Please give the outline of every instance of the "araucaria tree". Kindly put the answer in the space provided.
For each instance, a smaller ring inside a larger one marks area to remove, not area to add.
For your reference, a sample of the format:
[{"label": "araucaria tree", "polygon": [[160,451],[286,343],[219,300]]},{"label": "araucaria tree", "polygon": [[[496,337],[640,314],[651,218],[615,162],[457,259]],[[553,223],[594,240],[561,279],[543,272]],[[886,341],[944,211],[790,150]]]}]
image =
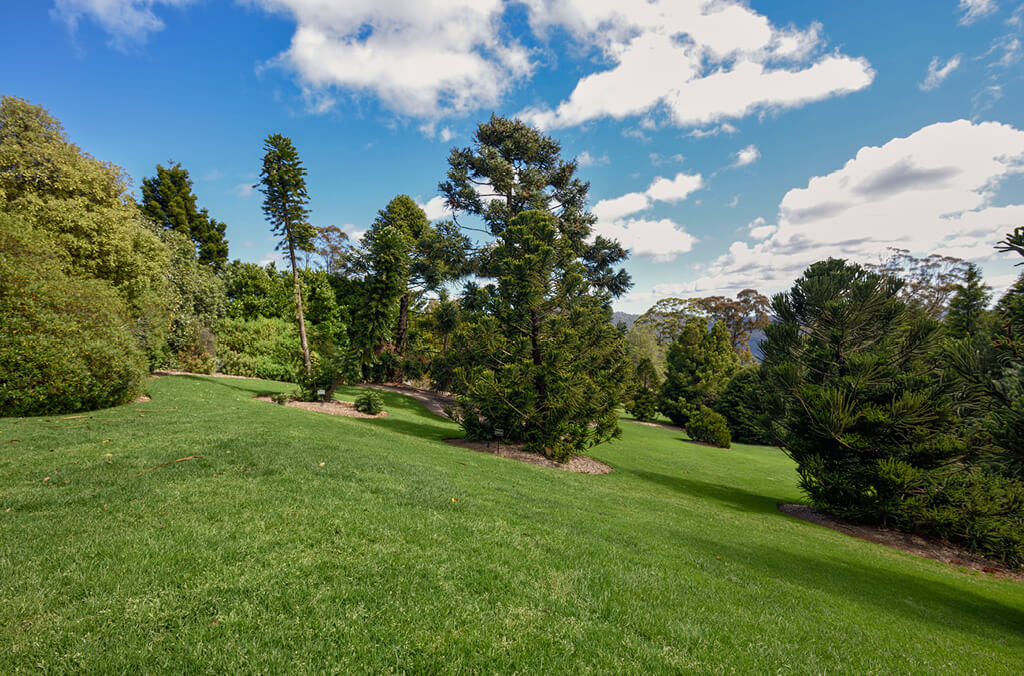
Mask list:
[{"label": "araucaria tree", "polygon": [[631,399],[627,411],[638,420],[645,421],[651,421],[656,418],[658,410],[658,401],[660,385],[654,365],[650,358],[643,357],[636,366],[633,387],[631,394]]},{"label": "araucaria tree", "polygon": [[796,461],[801,485],[816,507],[847,520],[898,525],[904,517],[906,501],[932,492],[935,480],[954,472],[966,453],[965,443],[956,435],[954,411],[945,376],[938,368],[934,350],[940,327],[923,309],[910,307],[901,297],[902,282],[834,258],[811,265],[788,293],[776,295],[772,306],[777,320],[767,327],[762,369],[772,388],[766,418],[775,441]]},{"label": "araucaria tree", "polygon": [[225,238],[225,224],[210,217],[206,209],[198,209],[196,197],[192,190],[193,184],[186,169],[178,162],[168,168],[158,164],[156,177],[143,178],[141,186],[142,200],[141,209],[144,214],[163,228],[179,232],[190,238],[195,245],[199,263],[208,265],[219,271],[228,261],[228,244]]},{"label": "araucaria tree", "polygon": [[559,143],[520,121],[495,116],[478,127],[472,147],[452,150],[447,180],[438,186],[456,217],[465,212],[482,218],[495,241],[481,246],[473,264],[478,277],[495,281],[482,287],[468,285],[463,300],[464,314],[450,353],[454,389],[461,394],[462,422],[471,438],[493,438],[500,429],[505,438],[564,461],[581,449],[617,435],[616,408],[624,399],[628,368],[622,335],[611,323],[611,299],[625,292],[632,285],[627,273],[616,267],[627,255],[619,243],[591,233],[595,217],[585,209],[589,184],[576,177],[576,162],[561,160]]},{"label": "araucaria tree", "polygon": [[270,134],[264,142],[265,153],[259,183],[255,185],[264,195],[263,212],[270,223],[272,231],[279,239],[277,250],[284,249],[288,252],[292,273],[296,305],[296,313],[306,374],[311,374],[311,363],[302,303],[302,291],[297,265],[296,251],[308,252],[314,250],[314,240],[317,232],[307,219],[309,211],[306,207],[309,199],[305,183],[306,171],[291,140],[280,134]]},{"label": "araucaria tree", "polygon": [[571,239],[559,232],[551,215],[535,210],[524,212],[513,218],[493,249],[490,271],[498,279],[488,314],[479,314],[462,335],[474,363],[457,370],[463,424],[471,438],[493,438],[499,428],[510,442],[525,442],[527,448],[565,462],[576,452],[619,435],[616,410],[625,393],[628,368],[622,336],[612,324],[608,294],[591,292],[584,265],[573,251]]}]

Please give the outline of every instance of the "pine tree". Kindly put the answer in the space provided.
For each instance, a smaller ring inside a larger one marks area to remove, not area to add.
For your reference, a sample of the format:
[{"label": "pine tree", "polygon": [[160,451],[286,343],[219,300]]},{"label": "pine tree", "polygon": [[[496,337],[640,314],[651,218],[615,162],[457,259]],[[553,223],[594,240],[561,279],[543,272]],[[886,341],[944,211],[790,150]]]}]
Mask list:
[{"label": "pine tree", "polygon": [[488,313],[476,315],[461,331],[461,342],[454,351],[468,360],[457,372],[460,380],[462,423],[470,437],[494,438],[496,428],[502,430],[507,440],[526,443],[527,448],[565,462],[573,453],[619,435],[616,410],[623,397],[628,369],[623,338],[611,322],[609,296],[593,293],[585,278],[584,266],[573,250],[571,240],[559,232],[551,215],[538,211],[527,211],[515,216],[503,232],[492,252],[492,269],[498,280],[487,304]]},{"label": "pine tree", "polygon": [[309,199],[305,183],[306,171],[291,140],[279,134],[272,134],[267,137],[264,144],[265,154],[260,174],[261,182],[255,185],[264,195],[263,212],[270,223],[272,231],[279,239],[277,249],[285,249],[288,253],[292,274],[301,347],[307,377],[311,372],[311,362],[302,303],[302,292],[297,265],[296,251],[313,251],[316,230],[307,220],[309,212],[306,207]]},{"label": "pine tree", "polygon": [[189,237],[195,245],[199,262],[219,270],[226,264],[228,256],[228,244],[225,238],[226,225],[210,217],[206,209],[199,209],[188,172],[179,162],[167,167],[158,164],[156,176],[143,179],[141,184],[142,200],[141,211],[162,228],[179,232]]},{"label": "pine tree", "polygon": [[729,332],[723,322],[715,322],[708,331],[706,320],[695,318],[687,322],[668,350],[666,379],[662,386],[659,406],[660,410],[676,424],[685,427],[690,416],[702,406],[712,407],[732,376],[739,367],[739,359],[732,345]]},{"label": "pine tree", "polygon": [[961,338],[973,335],[980,330],[990,298],[990,287],[984,284],[979,266],[973,263],[969,263],[962,283],[957,285],[954,295],[949,305],[946,323],[948,333],[955,338]]},{"label": "pine tree", "polygon": [[631,401],[628,410],[631,415],[638,420],[645,421],[651,421],[655,419],[658,412],[657,408],[660,385],[654,365],[650,358],[641,358],[636,368]]}]

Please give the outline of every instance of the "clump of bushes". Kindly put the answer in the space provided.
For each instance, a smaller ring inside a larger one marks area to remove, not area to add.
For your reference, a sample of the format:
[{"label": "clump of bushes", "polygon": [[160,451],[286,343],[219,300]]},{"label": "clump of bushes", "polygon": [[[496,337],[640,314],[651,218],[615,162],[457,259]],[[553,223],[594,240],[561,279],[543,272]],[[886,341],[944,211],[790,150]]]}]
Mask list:
[{"label": "clump of bushes", "polygon": [[724,417],[706,406],[701,406],[697,412],[690,415],[686,431],[693,440],[710,444],[722,448],[731,448],[731,436],[729,428]]},{"label": "clump of bushes", "polygon": [[301,358],[298,348],[299,340],[295,324],[280,318],[262,318],[250,319],[227,318],[219,321],[214,329],[217,335],[217,355],[221,364],[221,371],[227,374],[290,382],[295,382],[302,371]]},{"label": "clump of bushes", "polygon": [[270,395],[271,400],[275,403],[282,405],[286,405],[292,398],[292,393],[275,393]]},{"label": "clump of bushes", "polygon": [[212,374],[216,372],[217,362],[213,355],[203,352],[204,353],[194,354],[184,353],[179,356],[179,361],[183,370],[191,373],[208,374]]},{"label": "clump of bushes", "polygon": [[361,412],[368,415],[376,415],[383,410],[383,400],[380,394],[376,390],[369,389],[362,392],[355,400],[354,405],[357,411]]},{"label": "clump of bushes", "polygon": [[65,274],[53,241],[13,217],[0,215],[0,314],[4,326],[0,333],[0,415],[21,416],[66,413],[114,406],[129,402],[139,395],[148,366],[129,328],[131,321],[124,303],[108,282]]}]

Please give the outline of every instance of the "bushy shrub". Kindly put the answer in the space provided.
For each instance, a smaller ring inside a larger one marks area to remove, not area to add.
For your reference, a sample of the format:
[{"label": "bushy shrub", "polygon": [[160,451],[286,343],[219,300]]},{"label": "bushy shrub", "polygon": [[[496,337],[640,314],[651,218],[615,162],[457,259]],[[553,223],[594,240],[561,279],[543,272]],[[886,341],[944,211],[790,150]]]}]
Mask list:
[{"label": "bushy shrub", "polygon": [[194,354],[184,353],[179,356],[179,360],[182,370],[192,373],[207,374],[212,374],[216,372],[216,368],[217,362],[213,355],[203,352],[204,353]]},{"label": "bushy shrub", "polygon": [[370,389],[364,391],[356,398],[354,403],[356,410],[368,415],[376,415],[383,410],[383,400],[380,394],[374,390]]},{"label": "bushy shrub", "polygon": [[272,380],[295,382],[301,371],[301,361],[297,331],[294,323],[281,319],[254,318],[250,319],[226,318],[216,323],[215,330],[217,337],[217,355],[221,363],[221,370],[226,374],[251,376]]},{"label": "bushy shrub", "polygon": [[19,416],[74,412],[118,405],[131,401],[140,393],[147,364],[129,328],[130,320],[124,303],[108,282],[65,274],[51,238],[30,229],[24,222],[0,214],[0,322],[0,415]]},{"label": "bushy shrub", "polygon": [[761,423],[761,419],[764,414],[763,398],[766,394],[766,384],[760,376],[758,366],[750,366],[742,369],[731,378],[713,408],[725,418],[733,439],[739,443],[768,445],[772,443],[771,437]]},{"label": "bushy shrub", "polygon": [[706,406],[701,406],[699,410],[689,417],[689,422],[686,428],[688,434],[693,440],[706,443],[723,448],[731,448],[731,436],[728,426],[724,417]]},{"label": "bushy shrub", "polygon": [[269,396],[272,401],[280,405],[286,405],[292,398],[292,393],[275,393]]}]

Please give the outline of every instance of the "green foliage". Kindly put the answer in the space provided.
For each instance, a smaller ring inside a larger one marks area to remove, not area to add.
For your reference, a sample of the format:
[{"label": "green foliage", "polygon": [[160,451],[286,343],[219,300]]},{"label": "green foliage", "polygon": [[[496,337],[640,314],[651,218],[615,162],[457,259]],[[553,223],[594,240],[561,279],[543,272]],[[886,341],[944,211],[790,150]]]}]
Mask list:
[{"label": "green foliage", "polygon": [[654,421],[657,415],[657,408],[660,385],[654,365],[649,358],[642,358],[635,369],[635,378],[627,411],[635,418],[642,421]]},{"label": "green foliage", "polygon": [[761,378],[759,366],[745,366],[732,377],[714,405],[714,409],[725,418],[733,439],[740,443],[768,445],[774,443],[769,434],[763,419],[767,399],[770,395],[766,382]]},{"label": "green foliage", "polygon": [[192,191],[193,184],[186,169],[177,163],[166,168],[158,164],[156,177],[143,178],[141,186],[142,200],[141,209],[143,214],[151,219],[162,228],[183,234],[191,240],[199,263],[219,270],[226,264],[228,256],[228,244],[225,238],[226,225],[210,217],[206,209],[198,209],[196,202],[197,198]]},{"label": "green foliage", "polygon": [[405,222],[410,213],[403,199],[397,198],[389,203],[388,207],[380,212],[363,239],[363,263],[367,273],[363,288],[364,295],[356,316],[361,353],[365,364],[373,364],[385,351],[392,351],[401,302],[407,293],[410,261],[409,257],[413,242],[408,230],[422,224],[417,217],[412,224]]},{"label": "green foliage", "polygon": [[[562,161],[560,142],[517,119],[510,119],[492,114],[491,119],[477,126],[472,147],[453,148],[450,153],[447,180],[439,184],[439,191],[454,213],[468,213],[482,218],[494,236],[500,236],[518,214],[533,210],[549,214],[569,249],[579,256],[582,273],[595,290],[618,297],[632,286],[629,274],[615,267],[628,256],[619,243],[599,235],[591,239],[591,230],[596,218],[585,208],[590,184],[576,177],[577,161]],[[487,267],[485,255],[477,264]]]},{"label": "green foliage", "polygon": [[280,392],[271,394],[271,398],[273,402],[279,405],[285,405],[292,400],[292,394],[285,392]]},{"label": "green foliage", "polygon": [[214,356],[206,351],[199,353],[185,353],[180,356],[180,365],[182,370],[192,373],[211,374],[216,373],[217,362]]},{"label": "green foliage", "polygon": [[129,180],[119,167],[94,159],[69,141],[60,123],[44,109],[19,98],[5,96],[0,99],[0,212],[16,216],[28,226],[50,234],[54,243],[54,253],[68,274],[104,280],[112,284],[127,305],[131,330],[152,362],[165,350],[169,313],[166,296],[167,249],[139,211],[127,190]]},{"label": "green foliage", "polygon": [[659,380],[664,378],[666,371],[667,346],[658,343],[655,328],[647,324],[635,324],[625,333],[627,355],[635,368],[639,366],[640,362],[645,359],[649,360],[652,364]]},{"label": "green foliage", "polygon": [[218,339],[217,356],[221,363],[221,371],[228,374],[260,377],[265,379],[295,382],[300,372],[300,355],[297,350],[297,333],[294,323],[281,319],[260,318],[251,320],[227,318],[217,322],[214,328]]},{"label": "green foliage", "polygon": [[666,347],[671,345],[683,331],[684,327],[691,322],[703,322],[706,327],[710,322],[710,317],[707,310],[699,298],[682,299],[678,298],[665,298],[658,301],[635,321],[632,331],[638,330],[652,335],[658,346]]},{"label": "green foliage", "polygon": [[977,334],[981,331],[990,297],[990,288],[982,282],[981,270],[977,264],[969,263],[966,269],[963,282],[956,286],[953,298],[950,302],[946,319],[947,333],[954,338],[963,338]]},{"label": "green foliage", "polygon": [[959,285],[963,284],[970,264],[961,259],[937,254],[931,254],[924,258],[913,257],[907,250],[890,247],[891,256],[877,264],[865,265],[865,270],[900,281],[899,297],[910,307],[921,312],[933,319],[940,320],[947,314],[950,301]]},{"label": "green foliage", "polygon": [[0,371],[0,416],[40,415],[90,410],[123,404],[139,395],[146,370],[144,361],[130,331],[126,307],[108,282],[65,274],[58,250],[52,238],[36,231],[18,218],[0,214]]},{"label": "green foliage", "polygon": [[706,320],[696,316],[685,324],[668,349],[666,378],[661,390],[659,409],[677,425],[686,427],[691,414],[703,406],[713,406],[731,377],[739,368],[738,357],[732,346],[730,335],[723,322],[715,322],[708,331]]},{"label": "green foliage", "polygon": [[166,302],[169,308],[170,319],[167,340],[167,349],[170,355],[206,353],[211,356],[215,351],[215,337],[212,333],[213,324],[225,315],[228,303],[223,281],[216,275],[210,266],[201,264],[197,259],[192,242],[184,235],[172,229],[161,233],[171,255],[167,275]]},{"label": "green foliage", "polygon": [[550,214],[529,210],[512,219],[492,253],[492,270],[499,282],[489,293],[488,311],[462,323],[452,352],[459,360],[455,389],[462,394],[463,425],[470,437],[491,439],[499,428],[510,442],[524,442],[527,448],[564,462],[574,453],[618,435],[616,409],[624,397],[628,368],[622,336],[610,323],[611,312],[607,296],[593,294],[569,239],[560,235]]},{"label": "green foliage", "polygon": [[731,434],[725,418],[721,415],[706,406],[701,406],[697,411],[690,415],[686,430],[689,435],[693,440],[710,444],[722,448],[731,448]]},{"label": "green foliage", "polygon": [[[810,266],[787,294],[778,294],[772,303],[778,320],[766,328],[764,372],[773,389],[768,412],[772,435],[797,463],[802,486],[817,508],[851,521],[883,523],[896,517],[906,495],[931,477],[954,470],[969,450],[958,434],[948,385],[934,367],[938,359],[935,350],[939,325],[920,311],[911,309],[900,297],[901,282],[831,258]],[[913,478],[904,484],[892,480],[892,466]]]},{"label": "green foliage", "polygon": [[376,390],[366,389],[361,392],[356,398],[354,404],[356,410],[368,415],[376,415],[383,411],[383,400],[380,394]]},{"label": "green foliage", "polygon": [[220,276],[224,283],[228,301],[227,317],[243,319],[268,318],[292,318],[294,314],[294,306],[292,285],[286,274],[277,270],[272,263],[265,267],[250,263],[244,263],[236,260],[227,265]]}]

